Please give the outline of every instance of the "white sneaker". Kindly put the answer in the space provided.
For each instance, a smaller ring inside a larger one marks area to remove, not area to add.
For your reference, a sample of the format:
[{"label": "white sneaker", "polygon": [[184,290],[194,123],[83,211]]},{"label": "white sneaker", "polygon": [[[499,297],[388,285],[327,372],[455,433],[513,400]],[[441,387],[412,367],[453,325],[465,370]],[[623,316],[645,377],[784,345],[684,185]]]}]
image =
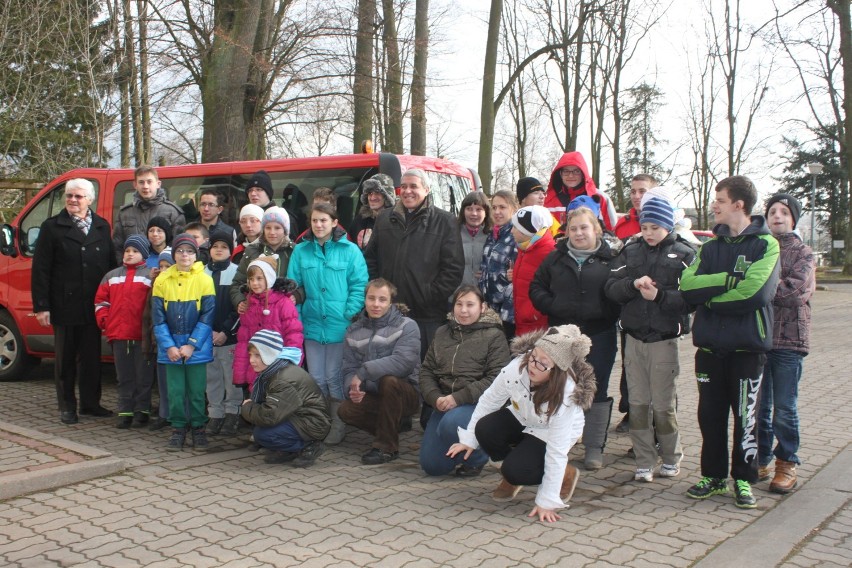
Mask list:
[{"label": "white sneaker", "polygon": [[637,468],[635,473],[634,480],[636,481],[653,482],[653,473],[652,469]]},{"label": "white sneaker", "polygon": [[675,477],[679,474],[680,470],[677,464],[673,465],[663,464],[660,468],[659,476],[668,478]]}]

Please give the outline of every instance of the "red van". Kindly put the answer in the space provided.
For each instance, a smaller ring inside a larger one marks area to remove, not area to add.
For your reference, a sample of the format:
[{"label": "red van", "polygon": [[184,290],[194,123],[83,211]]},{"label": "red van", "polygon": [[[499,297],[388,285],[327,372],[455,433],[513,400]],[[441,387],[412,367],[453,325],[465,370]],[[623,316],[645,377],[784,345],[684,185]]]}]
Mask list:
[{"label": "red van", "polygon": [[[415,167],[424,170],[429,178],[434,204],[456,214],[465,194],[481,189],[476,171],[443,159],[383,153],[349,155],[169,166],[156,168],[168,198],[188,211],[192,210],[202,190],[213,187],[228,197],[222,216],[226,223],[236,228],[238,211],[247,203],[245,186],[254,172],[262,169],[268,172],[273,182],[274,201],[297,213],[299,227],[305,228],[304,219],[314,190],[319,187],[332,187],[338,198],[338,211],[342,225],[348,227],[358,209],[362,181],[378,173],[389,174],[398,188],[402,172]],[[76,169],[63,174],[46,185],[24,208],[10,224],[3,225],[0,239],[0,381],[24,377],[29,366],[41,358],[54,356],[53,330],[39,326],[33,313],[31,291],[31,261],[41,223],[64,208],[64,186],[69,179],[86,178],[94,184],[97,197],[91,208],[111,223],[122,206],[133,201],[133,169]]]}]

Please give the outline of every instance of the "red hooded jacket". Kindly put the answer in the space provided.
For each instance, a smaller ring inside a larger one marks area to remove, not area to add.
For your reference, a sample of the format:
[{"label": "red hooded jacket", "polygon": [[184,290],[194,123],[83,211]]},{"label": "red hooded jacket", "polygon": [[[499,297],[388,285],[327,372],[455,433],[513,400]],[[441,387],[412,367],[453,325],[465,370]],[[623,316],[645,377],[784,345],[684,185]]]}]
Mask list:
[{"label": "red hooded jacket", "polygon": [[104,276],[97,290],[95,298],[95,317],[98,324],[110,342],[117,340],[140,341],[143,337],[143,313],[150,298],[152,287],[150,272],[144,261],[136,265],[124,265],[109,272]]},{"label": "red hooded jacket", "polygon": [[[544,207],[548,208],[556,219],[564,224],[568,204],[573,199],[581,195],[593,196],[597,194],[600,198],[602,220],[607,230],[612,231],[616,223],[615,211],[606,195],[598,190],[594,181],[590,175],[587,164],[581,153],[576,151],[563,154],[551,174],[545,199]],[[576,188],[566,188],[563,184],[559,171],[565,167],[577,167],[583,172],[584,184]]]},{"label": "red hooded jacket", "polygon": [[624,240],[641,232],[641,226],[639,222],[639,214],[635,208],[631,208],[627,214],[619,219],[615,227],[614,232],[617,238],[621,240]]},{"label": "red hooded jacket", "polygon": [[555,246],[554,238],[550,232],[545,232],[541,238],[525,250],[518,248],[517,257],[513,271],[513,284],[516,336],[548,327],[548,318],[534,307],[529,295],[529,288],[536,271],[545,258],[554,250]]}]

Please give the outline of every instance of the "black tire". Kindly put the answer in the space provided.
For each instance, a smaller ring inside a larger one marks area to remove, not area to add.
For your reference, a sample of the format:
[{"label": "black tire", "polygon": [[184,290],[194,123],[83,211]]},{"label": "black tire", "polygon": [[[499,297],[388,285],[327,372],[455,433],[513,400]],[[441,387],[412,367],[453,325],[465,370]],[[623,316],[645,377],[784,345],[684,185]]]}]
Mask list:
[{"label": "black tire", "polygon": [[5,311],[0,311],[0,382],[17,380],[25,378],[27,372],[38,360],[26,353],[23,340],[20,332],[10,314]]}]

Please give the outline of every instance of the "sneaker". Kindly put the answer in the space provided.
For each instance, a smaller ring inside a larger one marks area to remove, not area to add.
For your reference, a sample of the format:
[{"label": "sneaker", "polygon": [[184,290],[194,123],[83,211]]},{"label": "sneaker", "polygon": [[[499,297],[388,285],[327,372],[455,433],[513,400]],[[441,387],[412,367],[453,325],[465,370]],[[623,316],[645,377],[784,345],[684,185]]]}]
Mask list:
[{"label": "sneaker", "polygon": [[675,464],[675,465],[664,464],[660,466],[659,477],[669,478],[676,477],[680,473],[679,465]]},{"label": "sneaker", "polygon": [[295,452],[281,451],[270,451],[264,458],[264,462],[268,464],[280,464],[289,462],[294,460],[299,454]]},{"label": "sneaker", "polygon": [[112,411],[105,408],[101,406],[97,406],[93,408],[81,408],[79,414],[82,415],[97,417],[109,417],[115,415]]},{"label": "sneaker", "polygon": [[133,419],[132,428],[141,428],[149,423],[149,413],[142,411],[136,411],[133,415]]},{"label": "sneaker", "polygon": [[735,504],[738,508],[751,509],[756,507],[756,500],[752,493],[750,484],[746,481],[742,480],[735,480],[734,488],[735,490]]},{"label": "sneaker", "polygon": [[301,468],[305,468],[313,465],[318,457],[324,452],[325,448],[324,444],[319,441],[312,441],[307,444],[299,453],[298,457],[293,462],[293,466]]},{"label": "sneaker", "polygon": [[116,428],[121,429],[129,429],[131,426],[133,421],[133,417],[131,414],[130,416],[126,415],[121,415],[118,419],[116,426]]},{"label": "sneaker", "polygon": [[411,416],[403,416],[400,421],[399,432],[401,433],[411,431],[413,427],[413,421]]},{"label": "sneaker", "polygon": [[471,466],[467,464],[463,463],[458,466],[455,471],[455,477],[474,477],[480,475],[483,468],[482,466]]},{"label": "sneaker", "polygon": [[185,443],[186,439],[186,430],[181,428],[182,429],[175,429],[172,434],[170,438],[166,449],[169,451],[181,451]]},{"label": "sneaker", "polygon": [[240,418],[238,414],[230,414],[226,413],[221,429],[220,434],[224,436],[233,436],[237,435],[239,426],[239,418]]},{"label": "sneaker", "polygon": [[207,451],[209,448],[209,444],[207,436],[205,430],[204,426],[200,426],[202,427],[193,428],[191,432],[193,451]]},{"label": "sneaker", "polygon": [[620,434],[629,433],[629,415],[625,414],[623,418],[617,425],[615,428],[615,432]]},{"label": "sneaker", "polygon": [[151,420],[148,427],[149,431],[157,431],[162,429],[168,426],[168,418],[157,417]]},{"label": "sneaker", "polygon": [[377,448],[373,448],[363,455],[361,459],[362,464],[369,465],[377,465],[387,463],[396,459],[399,457],[399,452],[387,452]]},{"label": "sneaker", "polygon": [[653,470],[649,468],[637,468],[635,471],[634,480],[636,481],[653,482]]},{"label": "sneaker", "polygon": [[703,477],[699,482],[688,489],[687,496],[696,499],[705,499],[715,495],[723,495],[728,493],[727,479],[723,479],[708,477]]},{"label": "sneaker", "polygon": [[208,422],[206,428],[207,433],[212,436],[219,434],[223,426],[224,418],[211,418]]}]

